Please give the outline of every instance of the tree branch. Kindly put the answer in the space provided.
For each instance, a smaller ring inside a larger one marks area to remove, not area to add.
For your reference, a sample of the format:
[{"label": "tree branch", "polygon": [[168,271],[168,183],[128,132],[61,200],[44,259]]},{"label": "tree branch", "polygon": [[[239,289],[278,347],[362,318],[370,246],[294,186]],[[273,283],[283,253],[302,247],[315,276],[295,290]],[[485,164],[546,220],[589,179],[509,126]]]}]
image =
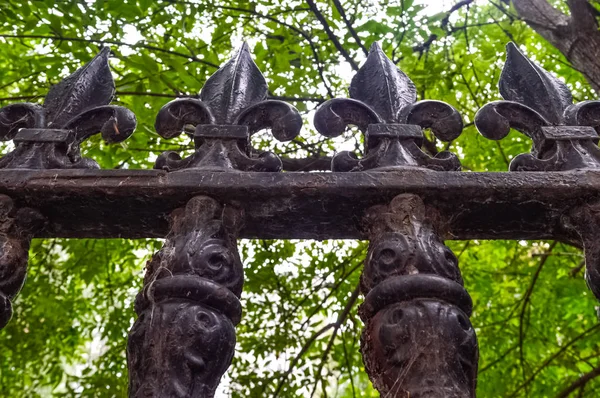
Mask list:
[{"label": "tree branch", "polygon": [[320,363],[318,369],[316,373],[317,380],[315,380],[315,385],[312,392],[310,396],[312,398],[316,391],[319,381],[318,379],[322,377],[321,374],[326,360],[329,355],[338,332],[341,325],[345,322],[358,298],[360,290],[360,285],[357,285],[341,313],[339,315],[334,327],[334,329],[330,338],[327,346],[321,357]]},{"label": "tree branch", "polygon": [[[457,3],[448,11],[444,17],[441,22],[441,28],[445,30],[449,23],[450,16],[455,12],[462,8],[471,4],[475,1],[473,0],[462,0]],[[424,52],[428,51],[431,45],[434,41],[438,39],[438,35],[433,33],[421,44],[417,45],[413,47],[413,52],[419,52],[421,57]]]},{"label": "tree branch", "polygon": [[214,6],[218,8],[243,13],[247,13],[251,15],[269,20],[287,28],[303,37],[310,46],[320,77],[330,97],[333,98],[334,96],[324,76],[324,69],[317,49],[312,41],[312,37],[302,30],[302,29],[279,20],[270,15],[265,15],[253,10],[230,6]]},{"label": "tree branch", "polygon": [[334,5],[342,18],[347,28],[357,44],[362,50],[366,57],[368,55],[368,51],[362,42],[356,31],[347,17],[344,9],[339,0],[333,0]]},{"label": "tree branch", "polygon": [[545,0],[513,0],[513,4],[515,9],[521,18],[527,23],[531,25],[535,30],[542,29],[549,31],[552,31],[566,27],[569,23],[569,17],[557,9],[553,7]]},{"label": "tree branch", "polygon": [[524,344],[524,322],[525,314],[533,292],[535,286],[541,272],[544,266],[552,251],[557,245],[557,241],[554,241],[550,246],[546,252],[542,255],[538,266],[534,274],[530,284],[525,294],[522,307],[519,318],[519,356],[522,369],[523,373],[523,377],[525,380],[525,375]]},{"label": "tree branch", "polygon": [[332,31],[325,17],[319,10],[313,0],[305,0],[313,13],[320,22],[325,32],[336,48],[340,53],[344,57],[354,70],[359,70],[358,66],[350,56],[349,54],[341,44],[338,39]]},{"label": "tree branch", "polygon": [[588,382],[597,377],[600,376],[600,365],[591,371],[583,375],[570,385],[559,393],[555,398],[566,398],[573,392],[579,388],[581,388],[587,384]]},{"label": "tree branch", "polygon": [[301,358],[308,350],[314,341],[321,335],[336,325],[335,323],[330,323],[319,330],[312,335],[305,343],[299,352],[294,358],[291,363],[287,371],[283,374],[277,387],[273,395],[273,398],[276,398],[279,394],[283,386],[285,381],[294,368]]},{"label": "tree branch", "polygon": [[24,35],[0,34],[0,37],[6,38],[29,39],[43,39],[59,41],[85,42],[103,45],[106,44],[110,44],[120,46],[126,46],[132,48],[142,48],[150,50],[169,54],[181,57],[218,69],[220,67],[210,62],[189,54],[186,54],[153,46],[142,44],[131,44],[120,41],[112,40],[89,39],[78,37],[67,37],[47,35]]},{"label": "tree branch", "polygon": [[552,361],[558,357],[574,344],[583,338],[590,333],[597,330],[600,326],[600,323],[597,323],[580,334],[561,347],[559,350],[547,358],[540,367],[534,371],[526,381],[517,387],[517,389],[507,397],[511,398],[516,397],[521,390],[530,384],[541,371],[549,365]]}]

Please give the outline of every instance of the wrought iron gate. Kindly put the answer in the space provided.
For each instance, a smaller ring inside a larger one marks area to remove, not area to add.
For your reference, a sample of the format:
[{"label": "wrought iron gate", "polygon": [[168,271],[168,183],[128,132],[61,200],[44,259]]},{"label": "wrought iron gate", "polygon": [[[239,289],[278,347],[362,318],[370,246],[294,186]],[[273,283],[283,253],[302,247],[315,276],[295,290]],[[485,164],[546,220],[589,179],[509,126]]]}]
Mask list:
[{"label": "wrought iron gate", "polygon": [[277,140],[288,141],[299,135],[303,121],[294,107],[284,102],[267,99],[267,83],[253,61],[246,45],[207,81],[199,97],[173,100],[158,112],[155,129],[165,139],[188,133],[195,144],[195,152],[184,159],[177,152],[165,152],[157,159],[154,170],[100,170],[96,162],[81,156],[79,144],[98,132],[108,142],[121,142],[135,131],[135,115],[125,108],[109,105],[115,89],[108,63],[109,49],[103,49],[93,60],[50,90],[42,106],[25,102],[0,108],[0,138],[14,142],[14,149],[0,159],[0,328],[10,320],[13,300],[25,280],[29,242],[34,237],[101,238],[131,238],[166,237],[165,245],[148,264],[144,285],[134,304],[138,317],[130,333],[127,351],[130,397],[212,397],[234,354],[235,326],[243,319],[240,302],[244,273],[236,245],[237,238],[302,239],[366,239],[370,241],[360,286],[365,299],[358,312],[365,323],[361,346],[365,367],[375,387],[386,397],[475,397],[479,345],[469,319],[473,303],[463,284],[456,256],[443,244],[443,239],[556,239],[585,249],[588,286],[600,298],[600,245],[596,242],[600,227],[600,157],[600,101],[573,103],[568,87],[525,57],[513,44],[508,45],[507,59],[499,84],[504,101],[491,102],[479,110],[474,123],[485,137],[498,140],[515,128],[533,140],[532,152],[514,157],[508,173],[463,172],[457,155],[424,147],[424,130],[428,129],[440,140],[451,141],[460,135],[464,126],[458,111],[440,101],[416,101],[416,87],[374,44],[365,63],[352,80],[349,98],[331,99],[315,113],[314,126],[323,136],[336,137],[355,124],[364,135],[365,157],[342,151],[331,160],[331,172],[282,172],[282,161],[275,153],[254,151],[249,138],[260,130],[269,129]]}]

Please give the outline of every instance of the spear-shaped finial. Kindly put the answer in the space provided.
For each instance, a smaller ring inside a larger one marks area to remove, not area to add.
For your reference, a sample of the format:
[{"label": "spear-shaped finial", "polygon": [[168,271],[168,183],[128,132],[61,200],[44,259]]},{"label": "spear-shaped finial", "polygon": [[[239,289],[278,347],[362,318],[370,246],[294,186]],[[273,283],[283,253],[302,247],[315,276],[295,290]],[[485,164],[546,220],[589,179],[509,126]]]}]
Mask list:
[{"label": "spear-shaped finial", "polygon": [[244,42],[235,55],[208,79],[201,91],[199,99],[180,99],[169,102],[158,113],[155,125],[157,132],[166,139],[182,134],[185,125],[195,126],[194,138],[196,149],[195,153],[184,159],[172,151],[162,153],[154,167],[171,171],[190,169],[198,169],[218,171],[280,171],[282,166],[281,161],[274,153],[266,152],[257,156],[252,153],[249,141],[251,135],[260,130],[270,128],[274,137],[281,141],[287,141],[296,137],[301,130],[302,120],[296,108],[282,101],[267,100],[268,89],[266,81],[251,56],[248,45]]},{"label": "spear-shaped finial", "polygon": [[572,95],[566,84],[525,56],[514,43],[508,43],[507,48],[507,55],[500,79],[499,88],[504,101],[495,101],[487,104],[480,109],[475,118],[475,125],[483,136],[495,140],[500,140],[508,134],[512,127],[534,140],[531,153],[519,155],[512,160],[509,170],[518,171],[561,171],[585,168],[600,168],[600,150],[597,145],[600,125],[600,101],[586,101],[576,104],[572,104]]},{"label": "spear-shaped finial", "polygon": [[88,63],[50,89],[42,106],[30,103],[21,103],[10,105],[0,109],[0,140],[14,140],[16,149],[0,159],[0,168],[57,169],[80,168],[99,168],[98,164],[93,160],[81,157],[79,145],[86,139],[100,132],[106,142],[119,142],[125,140],[134,132],[136,125],[135,115],[127,109],[119,106],[108,105],[113,99],[115,87],[108,61],[110,49],[105,47]]},{"label": "spear-shaped finial", "polygon": [[325,102],[316,112],[314,122],[316,129],[322,134],[328,137],[334,137],[343,133],[349,125],[356,125],[366,136],[366,156],[360,160],[350,152],[341,152],[332,160],[332,171],[359,171],[373,169],[383,170],[407,167],[421,167],[437,170],[460,170],[460,164],[456,156],[446,151],[438,153],[433,158],[420,150],[424,142],[422,128],[431,128],[436,137],[445,141],[450,141],[458,137],[462,130],[462,120],[457,111],[448,104],[437,101],[424,101],[416,102],[417,92],[414,84],[386,55],[379,44],[375,42],[371,47],[366,61],[353,78],[349,90],[351,98],[335,99]]}]

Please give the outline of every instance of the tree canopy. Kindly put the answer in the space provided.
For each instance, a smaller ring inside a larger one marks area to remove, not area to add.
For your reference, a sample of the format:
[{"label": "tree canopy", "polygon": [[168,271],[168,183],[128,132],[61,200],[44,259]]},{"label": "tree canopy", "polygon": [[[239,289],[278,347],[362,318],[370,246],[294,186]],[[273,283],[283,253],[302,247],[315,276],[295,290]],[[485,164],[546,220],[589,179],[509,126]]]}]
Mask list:
[{"label": "tree canopy", "polygon": [[[339,139],[324,139],[309,124],[317,106],[331,97],[346,97],[348,84],[373,42],[380,41],[384,52],[415,82],[420,98],[447,101],[462,113],[466,128],[460,137],[447,145],[428,135],[427,150],[433,154],[446,148],[459,155],[465,171],[506,171],[511,158],[530,149],[529,140],[515,132],[501,142],[484,139],[473,126],[474,113],[485,103],[500,98],[497,87],[506,42],[513,41],[535,61],[567,83],[577,101],[596,98],[593,70],[565,48],[554,30],[551,36],[543,20],[544,12],[557,12],[573,30],[571,15],[577,12],[597,25],[598,1],[516,1],[516,7],[505,0],[425,2],[413,0],[282,0],[213,0],[6,0],[0,3],[0,107],[19,101],[42,102],[49,88],[93,57],[104,45],[112,48],[111,65],[116,83],[116,103],[136,112],[138,131],[123,144],[107,146],[94,139],[84,145],[84,154],[96,159],[103,168],[151,168],[156,157],[165,150],[190,151],[194,146],[184,137],[165,141],[157,135],[152,124],[160,107],[176,97],[196,96],[206,80],[244,39],[248,42],[256,62],[268,81],[271,97],[294,103],[306,120],[300,137],[287,144],[276,143],[265,136],[253,137],[253,146],[262,149],[277,147],[287,171],[324,170],[335,150],[362,148],[362,136],[351,130]],[[222,397],[377,397],[365,373],[358,348],[362,323],[357,315],[359,278],[366,251],[366,241],[243,241],[239,244],[245,268],[242,323],[237,328],[237,354],[222,383]],[[134,321],[133,300],[141,286],[145,262],[162,245],[160,240],[94,240],[40,239],[32,242],[27,283],[15,302],[13,320],[0,334],[0,395],[4,397],[126,396],[127,376],[125,353],[127,333]],[[473,322],[480,344],[478,395],[484,397],[596,397],[600,392],[600,345],[597,303],[583,282],[584,262],[581,250],[560,242],[490,241],[448,241],[455,253],[474,304]],[[546,6],[531,20],[530,6]]]}]

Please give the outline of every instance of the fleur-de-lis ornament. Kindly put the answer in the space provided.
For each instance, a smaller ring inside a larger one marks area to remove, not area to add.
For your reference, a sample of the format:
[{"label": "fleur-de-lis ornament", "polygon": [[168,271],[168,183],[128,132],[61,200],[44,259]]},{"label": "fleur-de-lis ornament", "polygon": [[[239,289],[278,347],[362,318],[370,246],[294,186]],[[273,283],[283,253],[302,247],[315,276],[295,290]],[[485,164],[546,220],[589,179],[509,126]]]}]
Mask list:
[{"label": "fleur-de-lis ornament", "polygon": [[422,167],[435,170],[460,170],[460,162],[454,154],[446,151],[439,152],[433,158],[421,150],[424,141],[423,128],[430,128],[436,137],[444,141],[451,141],[460,135],[463,125],[461,117],[455,109],[446,103],[438,101],[416,101],[416,89],[413,83],[385,54],[377,42],[372,45],[365,63],[352,79],[349,92],[351,98],[340,98],[327,101],[317,110],[314,120],[315,127],[323,136],[334,137],[341,135],[349,125],[356,125],[365,135],[365,158],[359,159],[352,152],[341,152],[332,159],[332,171],[391,170],[408,167]]},{"label": "fleur-de-lis ornament", "polygon": [[531,153],[518,155],[511,162],[509,167],[511,171],[562,171],[586,168],[600,168],[600,150],[597,145],[600,126],[600,101],[586,101],[574,104],[571,93],[564,83],[526,57],[513,42],[507,45],[507,57],[500,79],[499,86],[500,92],[505,101],[490,102],[480,109],[475,118],[475,124],[480,133],[487,138],[497,140],[504,138],[513,127],[532,139],[533,143]]},{"label": "fleur-de-lis ornament", "polygon": [[14,140],[15,149],[0,159],[0,168],[13,169],[48,169],[99,168],[98,164],[92,159],[81,157],[80,144],[86,139],[98,133],[109,143],[120,142],[126,139],[134,132],[136,125],[135,115],[124,107],[108,105],[113,99],[115,87],[108,62],[110,48],[104,48],[91,61],[50,89],[42,105],[30,103],[19,103],[0,108],[0,140]]},{"label": "fleur-de-lis ornament", "polygon": [[195,129],[193,136],[196,152],[183,160],[178,153],[171,151],[163,152],[156,161],[155,168],[171,171],[196,169],[216,171],[281,171],[282,161],[274,154],[268,151],[254,156],[250,143],[251,135],[263,129],[270,128],[274,137],[281,141],[287,141],[296,137],[301,130],[302,120],[296,108],[284,102],[275,100],[267,100],[268,89],[266,81],[251,57],[247,44],[245,42],[232,59],[223,66],[208,79],[201,91],[199,99],[178,99],[170,102],[161,108],[156,118],[155,127],[158,134],[165,138],[175,137],[183,133],[185,125],[192,125]]}]

